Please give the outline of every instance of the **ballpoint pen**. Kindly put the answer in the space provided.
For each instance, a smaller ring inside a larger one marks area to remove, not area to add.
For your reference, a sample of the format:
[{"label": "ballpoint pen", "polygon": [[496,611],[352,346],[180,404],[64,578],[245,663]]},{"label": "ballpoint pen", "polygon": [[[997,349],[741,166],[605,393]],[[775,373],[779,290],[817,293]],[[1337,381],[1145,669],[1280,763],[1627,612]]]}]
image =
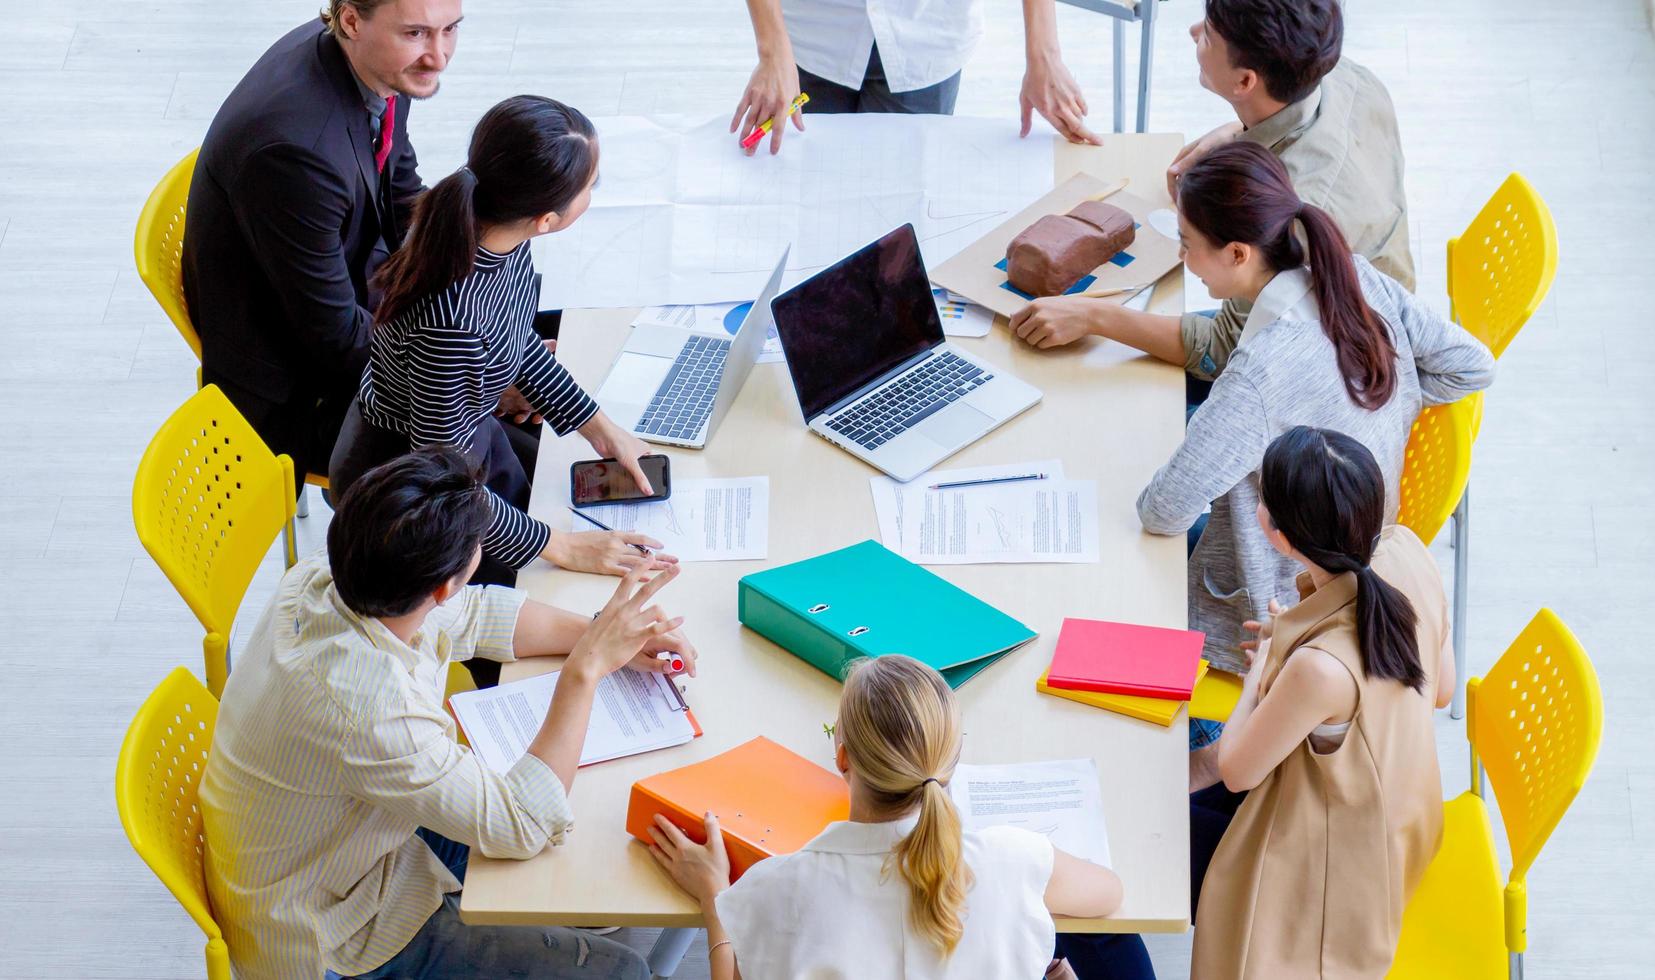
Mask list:
[{"label": "ballpoint pen", "polygon": [[1029,474],[1011,475],[958,481],[954,481],[930,485],[928,489],[935,490],[949,489],[994,484],[1047,479],[1047,473],[1031,473]]},{"label": "ballpoint pen", "polygon": [[[612,528],[572,506],[567,509],[573,514],[603,531],[614,532]],[[645,556],[651,555],[650,550],[641,544],[631,544],[635,549]]]}]

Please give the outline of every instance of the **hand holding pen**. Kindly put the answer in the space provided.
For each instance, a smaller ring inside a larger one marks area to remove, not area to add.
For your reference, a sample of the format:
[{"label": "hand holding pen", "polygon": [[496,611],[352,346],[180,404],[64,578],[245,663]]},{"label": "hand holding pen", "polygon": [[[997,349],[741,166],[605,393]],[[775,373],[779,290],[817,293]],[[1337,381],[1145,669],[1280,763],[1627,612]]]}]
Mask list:
[{"label": "hand holding pen", "polygon": [[[595,549],[603,553],[595,556],[589,555],[582,561],[581,556],[572,554],[562,557],[553,554],[546,557],[563,567],[575,570],[600,572],[623,575],[633,567],[664,569],[677,563],[677,557],[660,552],[661,543],[641,534],[633,532],[619,532],[578,509],[570,506],[571,513],[603,534],[554,532],[554,536],[560,536],[567,541],[591,543],[588,552]],[[581,548],[567,546],[562,550],[573,553]]]}]

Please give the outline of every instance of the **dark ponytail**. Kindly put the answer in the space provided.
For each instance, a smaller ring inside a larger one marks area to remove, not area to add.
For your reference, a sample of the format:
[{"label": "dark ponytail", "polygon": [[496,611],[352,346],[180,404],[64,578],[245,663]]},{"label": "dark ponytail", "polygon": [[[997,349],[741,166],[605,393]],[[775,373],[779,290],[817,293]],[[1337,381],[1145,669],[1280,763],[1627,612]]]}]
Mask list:
[{"label": "dark ponytail", "polygon": [[[1348,244],[1332,219],[1323,210],[1300,201],[1285,168],[1272,152],[1254,143],[1239,140],[1208,152],[1178,179],[1178,207],[1185,220],[1211,242],[1220,245],[1238,241],[1260,249],[1269,267],[1279,272],[1308,264],[1324,332],[1333,345],[1346,389],[1353,402],[1370,411],[1387,404],[1396,389],[1395,346],[1383,321],[1368,305],[1360,289]],[[1309,254],[1294,233],[1295,220],[1303,224]]]},{"label": "dark ponytail", "polygon": [[1260,473],[1260,496],[1272,524],[1305,559],[1332,573],[1354,572],[1357,579],[1357,628],[1365,676],[1393,679],[1416,691],[1422,690],[1425,678],[1420,659],[1414,609],[1406,596],[1381,578],[1369,565],[1384,521],[1385,487],[1380,468],[1365,445],[1342,433],[1298,425],[1279,436],[1267,447]]},{"label": "dark ponytail", "polygon": [[467,164],[429,189],[415,205],[410,231],[400,248],[376,272],[374,282],[382,294],[374,317],[384,323],[399,317],[421,299],[441,291],[471,274],[482,227],[533,218],[552,212],[562,212],[590,184],[597,165],[596,132],[589,120],[580,111],[549,98],[524,95],[509,98],[490,109],[476,125],[468,152]]}]

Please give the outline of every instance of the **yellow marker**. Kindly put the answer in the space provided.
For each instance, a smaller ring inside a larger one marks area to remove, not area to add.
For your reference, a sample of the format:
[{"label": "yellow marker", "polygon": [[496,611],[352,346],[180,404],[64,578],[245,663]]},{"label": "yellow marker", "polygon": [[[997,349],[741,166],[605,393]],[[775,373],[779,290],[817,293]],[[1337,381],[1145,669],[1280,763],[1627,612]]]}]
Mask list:
[{"label": "yellow marker", "polygon": [[[744,149],[750,149],[771,131],[776,121],[774,117],[764,121],[747,136],[743,139],[741,144]],[[791,116],[810,100],[808,94],[801,92],[791,102],[786,115]]]}]

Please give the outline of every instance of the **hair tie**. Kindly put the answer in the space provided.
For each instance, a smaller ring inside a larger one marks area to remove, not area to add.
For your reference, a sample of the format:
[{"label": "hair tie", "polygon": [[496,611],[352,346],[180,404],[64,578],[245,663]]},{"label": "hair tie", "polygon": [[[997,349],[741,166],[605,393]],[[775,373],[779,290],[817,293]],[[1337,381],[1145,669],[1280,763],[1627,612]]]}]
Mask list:
[{"label": "hair tie", "polygon": [[475,172],[467,165],[462,165],[457,172],[467,174],[475,180],[476,176]]},{"label": "hair tie", "polygon": [[940,779],[936,777],[928,777],[921,782],[920,787],[923,788],[926,784],[933,783],[940,783]]}]

